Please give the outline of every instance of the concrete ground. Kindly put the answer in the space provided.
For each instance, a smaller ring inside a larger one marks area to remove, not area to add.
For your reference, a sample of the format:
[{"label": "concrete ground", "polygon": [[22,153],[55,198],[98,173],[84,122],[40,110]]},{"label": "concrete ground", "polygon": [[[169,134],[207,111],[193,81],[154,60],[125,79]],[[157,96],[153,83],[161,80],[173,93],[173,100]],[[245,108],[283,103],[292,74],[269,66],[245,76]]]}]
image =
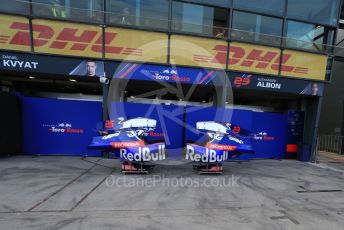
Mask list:
[{"label": "concrete ground", "polygon": [[225,172],[222,176],[208,175],[199,175],[192,171],[190,164],[175,166],[159,165],[151,175],[130,175],[124,176],[120,173],[118,160],[91,158],[82,159],[77,157],[39,157],[18,156],[7,158],[0,158],[0,229],[199,229],[315,229],[344,229],[344,170],[342,166],[323,163],[316,165],[290,160],[261,160],[245,162],[230,162],[225,164]]}]

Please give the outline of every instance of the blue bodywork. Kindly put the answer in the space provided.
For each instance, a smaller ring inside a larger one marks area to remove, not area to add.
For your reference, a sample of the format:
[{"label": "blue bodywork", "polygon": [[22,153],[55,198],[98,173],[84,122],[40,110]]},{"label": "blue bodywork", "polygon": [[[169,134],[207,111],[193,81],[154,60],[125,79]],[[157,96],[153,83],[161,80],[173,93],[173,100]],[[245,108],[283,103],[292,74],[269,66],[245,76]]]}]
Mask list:
[{"label": "blue bodywork", "polygon": [[231,124],[227,123],[210,122],[197,122],[197,129],[204,135],[201,139],[195,143],[187,143],[186,150],[186,159],[191,161],[208,163],[221,162],[225,161],[239,155],[243,153],[254,153],[253,148],[251,142],[252,138],[249,131],[243,129]]},{"label": "blue bodywork", "polygon": [[146,139],[148,132],[153,131],[156,126],[156,121],[152,119],[138,118],[128,120],[123,122],[123,124],[116,125],[112,130],[112,134],[102,136],[98,136],[93,138],[91,143],[87,148],[92,149],[103,150],[113,152],[116,156],[120,157],[124,161],[152,161],[163,160],[166,158],[165,153],[165,142],[152,143],[148,143]]}]

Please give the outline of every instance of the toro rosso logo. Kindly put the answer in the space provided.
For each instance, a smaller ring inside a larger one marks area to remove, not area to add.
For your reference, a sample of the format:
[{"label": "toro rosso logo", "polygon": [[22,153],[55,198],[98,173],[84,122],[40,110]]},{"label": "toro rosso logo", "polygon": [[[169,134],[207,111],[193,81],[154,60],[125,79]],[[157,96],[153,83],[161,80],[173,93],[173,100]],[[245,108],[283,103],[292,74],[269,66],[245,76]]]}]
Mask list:
[{"label": "toro rosso logo", "polygon": [[[66,27],[61,29],[52,27],[52,26],[41,24],[35,24],[32,26],[33,34],[33,43],[34,47],[43,47],[60,50],[85,51],[87,48],[96,53],[102,53],[103,36],[101,31],[91,30],[86,30]],[[7,43],[13,45],[17,45],[30,46],[30,28],[29,23],[13,22],[8,28],[17,31],[12,37],[1,35],[0,38],[0,43]],[[119,47],[111,45],[118,35],[118,33],[110,32],[105,32],[105,52],[111,54],[118,54],[129,55],[142,56],[142,49]]]},{"label": "toro rosso logo", "polygon": [[269,136],[268,132],[262,131],[260,132],[259,132],[256,134],[254,134],[254,140],[272,141],[276,139],[275,138],[274,136]]},{"label": "toro rosso logo", "polygon": [[183,82],[187,83],[191,82],[191,78],[189,77],[184,77],[178,76],[178,73],[176,69],[165,69],[161,71],[143,70],[143,73],[145,73],[150,76],[155,80],[173,81],[178,82]]},{"label": "toro rosso logo", "polygon": [[84,129],[75,129],[73,128],[71,123],[63,122],[61,123],[56,124],[58,125],[54,125],[44,124],[43,127],[47,127],[48,128],[48,132],[53,133],[63,133],[78,134],[82,134],[84,133]]}]

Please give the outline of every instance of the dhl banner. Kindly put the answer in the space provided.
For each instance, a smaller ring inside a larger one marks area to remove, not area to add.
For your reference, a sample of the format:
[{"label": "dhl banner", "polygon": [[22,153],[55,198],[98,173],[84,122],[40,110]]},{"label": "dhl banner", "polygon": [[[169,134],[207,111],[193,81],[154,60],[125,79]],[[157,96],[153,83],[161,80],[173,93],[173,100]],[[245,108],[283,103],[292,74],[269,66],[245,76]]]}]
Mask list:
[{"label": "dhl banner", "polygon": [[316,80],[325,80],[326,76],[326,72],[327,64],[328,57],[325,55],[321,55],[309,53],[302,52],[298,51],[284,50],[283,52],[283,56],[281,70],[281,75],[284,76],[296,77],[300,78]]},{"label": "dhl banner", "polygon": [[167,62],[168,38],[167,34],[154,32],[141,31],[128,29],[116,28],[106,28],[105,49],[105,57],[111,59],[116,59],[132,61],[140,61],[158,63],[162,63],[166,64]]},{"label": "dhl banner", "polygon": [[0,49],[14,50],[25,51],[30,51],[30,36],[26,36],[25,31],[29,31],[29,22],[27,18],[21,17],[4,15],[0,15]]},{"label": "dhl banner", "polygon": [[[86,25],[80,24],[42,20],[38,19],[33,21],[33,37],[34,51],[40,53],[46,53],[66,55],[77,56],[91,57],[100,58],[102,57],[102,29],[97,26]],[[29,35],[29,31],[27,31],[28,37]]]},{"label": "dhl banner", "polygon": [[228,47],[227,42],[220,40],[209,39],[178,35],[172,35],[170,44],[170,63],[172,64],[194,66],[206,68],[213,68],[224,69],[226,68],[227,52]]},{"label": "dhl banner", "polygon": [[[328,56],[298,51],[284,50],[282,56],[280,49],[276,48],[236,42],[231,42],[228,55],[228,45],[226,41],[211,39],[178,35],[172,35],[170,43],[170,64],[207,68],[225,69],[228,62],[228,70],[266,74],[277,75],[281,67],[281,76],[293,77],[314,80],[325,80]],[[81,24],[37,19],[32,19],[32,25],[34,52],[96,58],[101,58],[103,51],[103,36],[101,27]],[[111,59],[157,63],[166,64],[168,55],[168,36],[164,33],[151,32],[116,28],[105,28],[105,57]],[[29,20],[23,17],[0,15],[0,49],[24,51],[31,52],[31,38]]]},{"label": "dhl banner", "polygon": [[230,50],[229,57],[229,69],[234,70],[246,72],[250,72],[266,74],[277,75],[279,71],[280,49],[276,48],[263,46],[240,43],[236,42],[231,42],[229,50]]}]

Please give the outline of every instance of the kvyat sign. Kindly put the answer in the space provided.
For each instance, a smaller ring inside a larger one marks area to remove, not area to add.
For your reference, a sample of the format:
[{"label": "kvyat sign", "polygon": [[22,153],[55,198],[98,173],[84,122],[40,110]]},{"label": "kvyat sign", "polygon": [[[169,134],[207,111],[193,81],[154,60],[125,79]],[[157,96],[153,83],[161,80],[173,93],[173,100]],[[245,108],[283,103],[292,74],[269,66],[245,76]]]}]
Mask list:
[{"label": "kvyat sign", "polygon": [[35,70],[38,68],[39,62],[33,61],[20,60],[17,56],[7,55],[2,55],[2,66],[6,68],[22,69]]}]

